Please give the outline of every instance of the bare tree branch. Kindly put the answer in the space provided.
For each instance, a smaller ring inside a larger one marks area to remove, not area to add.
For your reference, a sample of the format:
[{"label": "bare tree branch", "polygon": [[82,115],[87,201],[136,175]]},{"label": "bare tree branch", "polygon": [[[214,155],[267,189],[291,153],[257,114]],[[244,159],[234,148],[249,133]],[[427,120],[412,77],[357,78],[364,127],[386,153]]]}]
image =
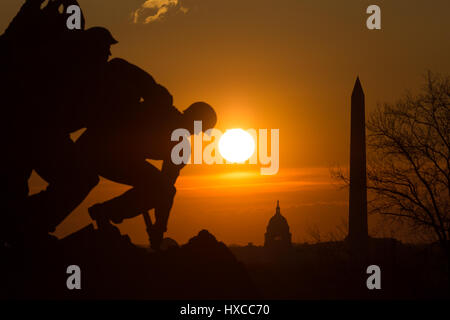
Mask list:
[{"label": "bare tree branch", "polygon": [[[380,105],[370,116],[367,122],[368,166],[367,170],[369,194],[371,198],[369,202],[369,212],[397,219],[399,221],[407,221],[412,230],[424,232],[430,231],[446,250],[450,257],[450,169],[450,77],[429,72],[425,77],[425,82],[421,92],[415,95],[408,93],[396,103]],[[331,169],[331,176],[348,186],[349,181],[348,176],[342,169]]]}]

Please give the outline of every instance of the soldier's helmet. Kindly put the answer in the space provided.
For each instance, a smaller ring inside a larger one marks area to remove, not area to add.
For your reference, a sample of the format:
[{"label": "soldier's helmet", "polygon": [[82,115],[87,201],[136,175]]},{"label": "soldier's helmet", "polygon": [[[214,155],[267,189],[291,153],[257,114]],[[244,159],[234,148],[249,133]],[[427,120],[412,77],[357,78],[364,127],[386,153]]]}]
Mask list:
[{"label": "soldier's helmet", "polygon": [[196,102],[191,105],[183,112],[183,116],[193,123],[193,121],[202,120],[202,127],[203,131],[214,128],[216,124],[217,120],[217,116],[215,110],[208,104],[204,102]]},{"label": "soldier's helmet", "polygon": [[110,46],[118,43],[118,41],[114,38],[110,32],[110,31],[103,27],[93,27],[88,29],[84,32],[84,36],[88,43],[102,46],[105,45]]}]

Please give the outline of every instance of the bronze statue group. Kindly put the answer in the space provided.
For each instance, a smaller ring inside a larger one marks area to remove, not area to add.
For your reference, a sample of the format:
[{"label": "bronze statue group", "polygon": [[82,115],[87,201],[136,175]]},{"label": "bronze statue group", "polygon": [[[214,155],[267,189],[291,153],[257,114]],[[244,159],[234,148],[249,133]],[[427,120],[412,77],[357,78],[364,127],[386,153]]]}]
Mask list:
[{"label": "bronze statue group", "polygon": [[[3,153],[0,160],[1,194],[0,211],[3,217],[0,227],[0,242],[15,246],[25,246],[48,239],[50,234],[87,196],[98,183],[99,176],[133,187],[122,195],[89,208],[89,214],[97,223],[98,228],[107,231],[115,228],[110,222],[117,223],[155,209],[155,223],[150,226],[151,246],[158,250],[164,234],[176,191],[174,184],[183,166],[171,162],[171,151],[176,142],[171,141],[171,133],[178,128],[192,129],[195,120],[201,120],[204,132],[216,125],[216,114],[212,107],[203,102],[196,102],[182,112],[174,107],[171,94],[142,69],[120,58],[110,59],[110,48],[117,42],[107,29],[100,27],[86,28],[83,16],[81,30],[69,30],[66,26],[66,7],[78,4],[76,0],[50,0],[44,6],[44,0],[27,0],[0,39],[0,97],[2,114],[0,130],[0,142]],[[29,195],[28,180],[33,170],[49,184],[46,189],[34,195]],[[86,128],[80,138],[73,142],[70,133]],[[161,170],[149,163],[147,159],[164,161]]]}]

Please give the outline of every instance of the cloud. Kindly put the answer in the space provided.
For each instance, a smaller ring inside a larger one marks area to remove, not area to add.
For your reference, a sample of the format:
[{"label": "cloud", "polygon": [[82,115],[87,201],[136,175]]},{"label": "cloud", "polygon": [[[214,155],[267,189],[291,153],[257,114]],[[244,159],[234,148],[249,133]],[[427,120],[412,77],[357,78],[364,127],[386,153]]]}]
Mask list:
[{"label": "cloud", "polygon": [[184,13],[188,13],[188,9],[182,6],[179,0],[146,0],[138,9],[133,12],[133,23],[142,23],[147,24],[161,19],[170,11],[180,11]]}]

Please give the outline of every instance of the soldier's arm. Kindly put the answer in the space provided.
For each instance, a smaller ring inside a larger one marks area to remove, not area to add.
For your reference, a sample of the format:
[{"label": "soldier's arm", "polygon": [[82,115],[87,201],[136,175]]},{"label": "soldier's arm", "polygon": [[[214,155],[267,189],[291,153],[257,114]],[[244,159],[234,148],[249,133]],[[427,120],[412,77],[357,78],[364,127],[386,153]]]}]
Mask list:
[{"label": "soldier's arm", "polygon": [[26,27],[30,25],[30,20],[35,19],[37,15],[41,14],[41,4],[46,0],[27,0],[21,7],[19,11],[13,19],[5,31],[5,34],[9,35],[9,34]]},{"label": "soldier's arm", "polygon": [[[175,184],[181,170],[186,164],[182,162],[179,164],[175,164],[172,160],[172,149],[174,145],[169,143],[169,147],[166,151],[163,161],[162,169],[162,173],[168,178],[170,183],[173,185]],[[182,119],[182,114],[175,106],[171,105],[168,109],[167,117],[167,121],[173,122],[174,127],[177,128],[177,124],[181,127]],[[170,137],[167,138],[170,139]]]},{"label": "soldier's arm", "polygon": [[133,87],[143,99],[145,103],[153,108],[168,108],[172,106],[173,102],[172,96],[166,88],[156,82],[152,76],[144,70],[135,65],[130,63],[123,59],[119,58],[114,58],[109,63],[112,69],[116,69],[118,74],[127,79],[133,86]]},{"label": "soldier's arm", "polygon": [[155,85],[145,91],[143,96],[144,102],[148,102],[153,107],[166,109],[170,109],[174,108],[173,105],[173,98],[172,96],[166,88],[159,84],[155,83]]},{"label": "soldier's arm", "polygon": [[151,75],[144,70],[137,66],[121,58],[113,58],[109,63],[110,67],[123,77],[132,82],[133,87],[137,89],[143,95],[145,91],[152,87],[156,85],[156,82]]},{"label": "soldier's arm", "polygon": [[178,166],[173,164],[170,159],[163,161],[162,172],[168,180],[169,186],[166,201],[161,202],[160,204],[155,207],[155,224],[153,225],[151,234],[152,240],[152,247],[158,248],[161,241],[163,237],[163,233],[167,231],[167,226],[176,191],[174,185],[179,175],[181,169],[183,165]]},{"label": "soldier's arm", "polygon": [[171,185],[175,184],[178,177],[182,168],[185,166],[184,164],[176,165],[170,160],[172,159],[165,159],[167,160],[163,160],[162,171],[163,175],[168,179],[168,181]]}]

